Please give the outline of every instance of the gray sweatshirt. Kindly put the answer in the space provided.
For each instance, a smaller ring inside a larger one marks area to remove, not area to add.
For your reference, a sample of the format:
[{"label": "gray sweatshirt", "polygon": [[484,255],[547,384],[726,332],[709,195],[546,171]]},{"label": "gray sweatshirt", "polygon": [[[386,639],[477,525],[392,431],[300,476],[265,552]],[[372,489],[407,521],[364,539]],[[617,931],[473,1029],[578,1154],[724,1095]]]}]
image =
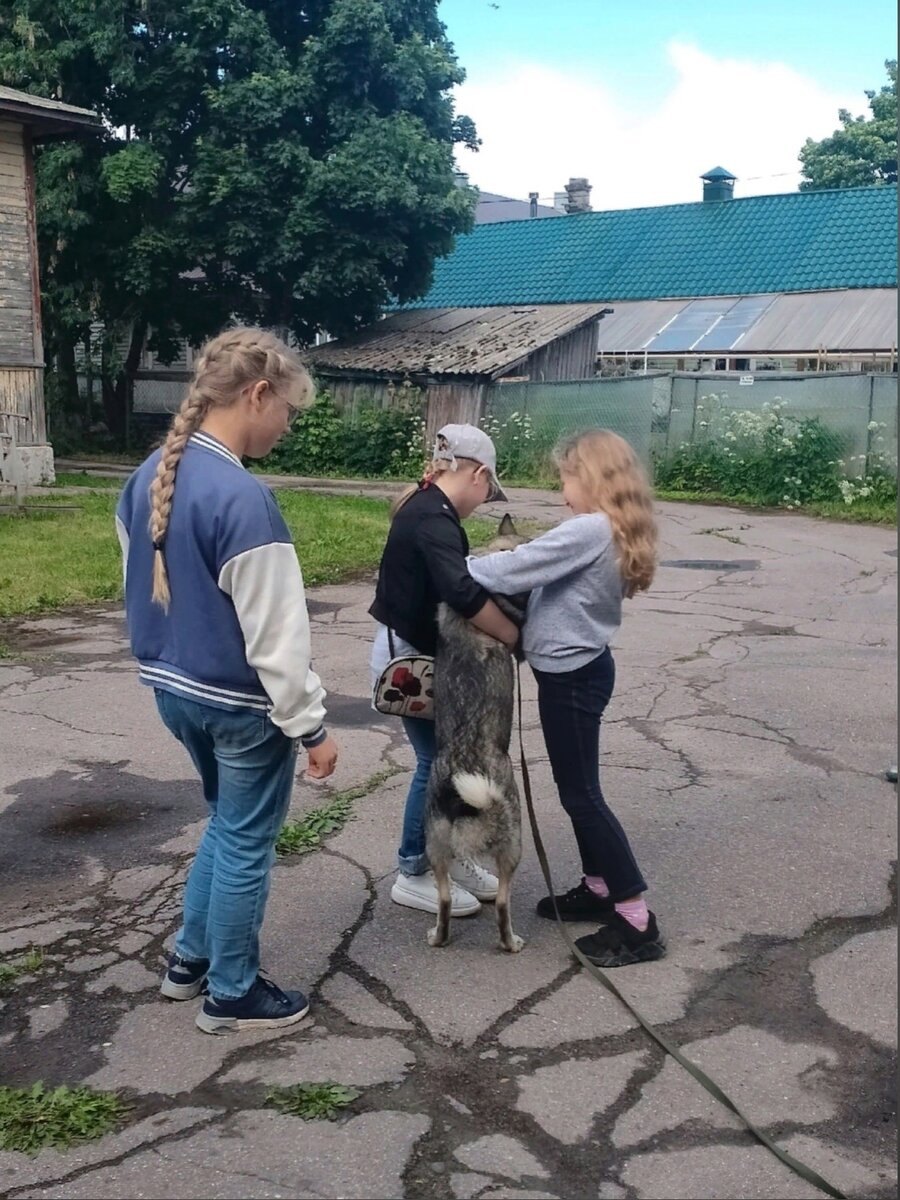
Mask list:
[{"label": "gray sweatshirt", "polygon": [[532,667],[552,674],[574,670],[586,665],[605,649],[621,625],[623,586],[609,520],[604,513],[591,513],[572,517],[534,540],[510,550],[466,560],[472,577],[488,591],[510,596],[530,592],[522,645],[528,662]]}]

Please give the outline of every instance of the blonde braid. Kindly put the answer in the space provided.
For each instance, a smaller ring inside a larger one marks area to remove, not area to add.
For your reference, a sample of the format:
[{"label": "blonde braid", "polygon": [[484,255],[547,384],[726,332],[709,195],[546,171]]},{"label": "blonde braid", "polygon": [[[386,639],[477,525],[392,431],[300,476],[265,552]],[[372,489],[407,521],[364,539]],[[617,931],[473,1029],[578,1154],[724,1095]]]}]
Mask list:
[{"label": "blonde braid", "polygon": [[312,404],[316,391],[313,380],[297,354],[271,333],[258,328],[239,326],[225,331],[205,344],[195,359],[193,381],[180,409],[173,419],[150,490],[151,508],[149,530],[154,552],[152,587],[152,600],[168,612],[171,596],[164,549],[172,508],[177,471],[187,443],[203,423],[210,409],[233,405],[243,389],[260,380],[265,380],[276,394],[288,386],[300,386],[299,408]]},{"label": "blonde braid", "polygon": [[150,489],[151,510],[150,523],[150,534],[154,550],[152,599],[167,612],[171,599],[171,595],[164,555],[164,545],[173,502],[176,472],[188,441],[200,426],[210,405],[210,399],[202,394],[195,382],[191,387],[179,411],[175,416],[163,447],[157,470]]}]

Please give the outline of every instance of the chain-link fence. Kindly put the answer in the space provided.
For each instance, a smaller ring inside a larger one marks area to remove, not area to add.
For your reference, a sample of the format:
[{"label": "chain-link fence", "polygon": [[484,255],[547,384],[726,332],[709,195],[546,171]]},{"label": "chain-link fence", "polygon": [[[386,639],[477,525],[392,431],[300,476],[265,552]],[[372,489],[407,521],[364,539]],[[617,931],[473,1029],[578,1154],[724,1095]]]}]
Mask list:
[{"label": "chain-link fence", "polygon": [[618,433],[629,441],[644,462],[649,466],[656,377],[650,375],[631,379],[591,380],[568,382],[499,384],[487,390],[483,425],[496,441],[500,471],[509,478],[540,478],[551,473],[550,453],[562,436],[590,428],[602,427]]},{"label": "chain-link fence", "polygon": [[137,414],[170,414],[178,411],[186,393],[191,376],[188,372],[149,372],[138,372],[134,380],[133,391],[133,412]]},{"label": "chain-link fence", "polygon": [[743,412],[761,417],[777,407],[794,428],[804,421],[816,421],[830,435],[835,457],[856,463],[878,458],[896,471],[897,437],[897,376],[884,374],[830,373],[809,375],[746,376],[754,382],[742,385],[739,379],[706,376],[674,375],[660,379],[654,396],[653,451],[660,458],[712,436],[725,437],[728,425],[742,425],[732,417]]},{"label": "chain-link fence", "polygon": [[555,383],[512,383],[493,386],[486,395],[484,424],[497,443],[501,467],[511,477],[540,477],[548,474],[550,450],[561,436],[592,427],[606,427],[627,438],[646,465],[663,462],[691,447],[720,443],[724,452],[751,438],[765,439],[767,430],[789,440],[798,432],[815,433],[817,450],[838,462],[843,473],[854,478],[874,467],[897,474],[897,377],[891,374],[829,374],[752,376],[752,384],[720,375],[664,374]]}]

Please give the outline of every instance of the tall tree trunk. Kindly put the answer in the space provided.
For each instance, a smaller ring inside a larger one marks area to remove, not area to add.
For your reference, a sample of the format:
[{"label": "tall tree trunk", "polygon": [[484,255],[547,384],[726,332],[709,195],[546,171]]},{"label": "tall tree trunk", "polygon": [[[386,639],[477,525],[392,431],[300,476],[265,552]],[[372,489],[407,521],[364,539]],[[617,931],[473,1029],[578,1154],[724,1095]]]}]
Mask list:
[{"label": "tall tree trunk", "polygon": [[101,362],[101,392],[106,420],[110,433],[118,445],[124,446],[128,435],[134,380],[139,367],[147,332],[147,322],[138,320],[132,325],[128,349],[123,362],[116,361],[114,354],[115,346],[105,339]]},{"label": "tall tree trunk", "polygon": [[65,411],[74,414],[78,409],[78,386],[75,356],[76,335],[67,331],[61,332],[56,347],[56,365],[60,400]]}]

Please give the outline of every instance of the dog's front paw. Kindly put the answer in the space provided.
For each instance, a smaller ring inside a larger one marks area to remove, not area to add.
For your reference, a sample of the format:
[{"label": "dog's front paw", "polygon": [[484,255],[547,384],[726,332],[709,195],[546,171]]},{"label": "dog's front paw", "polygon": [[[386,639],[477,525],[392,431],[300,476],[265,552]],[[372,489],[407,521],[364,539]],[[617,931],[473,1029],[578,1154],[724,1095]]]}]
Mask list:
[{"label": "dog's front paw", "polygon": [[518,935],[512,934],[510,937],[508,944],[503,944],[503,949],[511,953],[519,953],[525,945],[524,939]]},{"label": "dog's front paw", "polygon": [[440,947],[446,944],[447,939],[441,937],[440,931],[438,925],[428,931],[427,936],[427,941],[430,946],[435,948]]}]

